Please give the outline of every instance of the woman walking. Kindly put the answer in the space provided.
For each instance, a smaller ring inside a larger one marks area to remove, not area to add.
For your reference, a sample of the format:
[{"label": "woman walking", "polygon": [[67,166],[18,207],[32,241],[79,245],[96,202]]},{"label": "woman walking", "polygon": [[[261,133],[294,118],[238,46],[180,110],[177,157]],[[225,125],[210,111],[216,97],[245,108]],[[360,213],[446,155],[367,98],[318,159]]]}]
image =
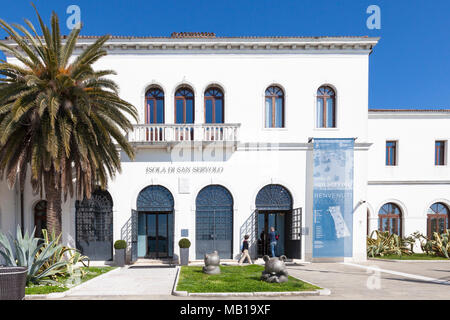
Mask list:
[{"label": "woman walking", "polygon": [[243,265],[242,264],[245,260],[245,258],[247,258],[249,263],[252,264],[254,264],[253,263],[250,256],[248,252],[249,248],[248,239],[249,239],[249,235],[245,235],[244,238],[241,251],[242,251],[240,260],[239,261],[239,265]]}]

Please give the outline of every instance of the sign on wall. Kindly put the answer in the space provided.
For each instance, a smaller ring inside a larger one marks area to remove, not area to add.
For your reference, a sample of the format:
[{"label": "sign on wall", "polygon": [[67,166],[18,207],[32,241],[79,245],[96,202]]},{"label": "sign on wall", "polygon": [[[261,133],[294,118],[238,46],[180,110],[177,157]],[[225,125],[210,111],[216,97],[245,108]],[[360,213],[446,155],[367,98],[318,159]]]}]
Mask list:
[{"label": "sign on wall", "polygon": [[313,164],[313,258],[336,257],[352,257],[353,195],[353,183],[354,139],[314,139]]}]

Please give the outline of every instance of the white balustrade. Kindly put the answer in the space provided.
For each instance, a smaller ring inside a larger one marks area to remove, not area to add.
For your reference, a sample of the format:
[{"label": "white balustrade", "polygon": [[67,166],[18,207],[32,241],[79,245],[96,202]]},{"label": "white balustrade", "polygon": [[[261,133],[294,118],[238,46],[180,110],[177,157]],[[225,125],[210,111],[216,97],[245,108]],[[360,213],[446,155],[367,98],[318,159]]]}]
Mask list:
[{"label": "white balustrade", "polygon": [[241,124],[140,124],[138,125],[134,125],[134,130],[128,133],[128,138],[129,142],[136,142],[140,143],[153,142],[170,142],[193,141],[238,141],[238,129]]}]

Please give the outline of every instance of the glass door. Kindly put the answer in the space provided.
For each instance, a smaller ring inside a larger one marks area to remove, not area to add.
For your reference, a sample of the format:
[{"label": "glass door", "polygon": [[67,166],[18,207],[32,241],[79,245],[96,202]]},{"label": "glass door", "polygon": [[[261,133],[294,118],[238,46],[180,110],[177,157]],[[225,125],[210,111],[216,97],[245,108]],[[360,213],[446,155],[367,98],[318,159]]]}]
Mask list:
[{"label": "glass door", "polygon": [[276,233],[279,237],[275,249],[275,255],[280,256],[285,254],[285,212],[259,212],[258,217],[258,256],[263,257],[261,256],[267,255],[271,256],[271,252],[270,245],[269,235],[271,227],[274,227]]},{"label": "glass door", "polygon": [[168,215],[166,214],[158,214],[157,217],[158,232],[157,235],[157,250],[156,248],[157,257],[167,257],[168,255],[168,225],[167,221]]},{"label": "glass door", "polygon": [[147,237],[147,257],[152,258],[158,258],[157,249],[157,233],[158,235],[157,228],[157,220],[158,214],[148,214],[146,215]]},{"label": "glass door", "polygon": [[269,254],[268,249],[269,245],[268,244],[268,230],[267,213],[265,212],[259,212],[258,217],[258,224],[257,222],[258,230],[258,242],[257,240],[258,248],[258,257],[261,257]]},{"label": "glass door", "polygon": [[145,213],[140,212],[138,218],[138,236],[137,251],[138,257],[143,257],[153,259],[168,258],[173,256],[173,214],[165,212]]}]

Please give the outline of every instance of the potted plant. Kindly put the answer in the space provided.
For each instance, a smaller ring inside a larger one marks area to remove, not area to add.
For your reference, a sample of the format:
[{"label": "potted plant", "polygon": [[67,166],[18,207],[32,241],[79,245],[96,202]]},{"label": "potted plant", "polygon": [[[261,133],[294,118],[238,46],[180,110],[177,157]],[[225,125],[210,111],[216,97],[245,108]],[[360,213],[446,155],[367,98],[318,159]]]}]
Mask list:
[{"label": "potted plant", "polygon": [[189,261],[189,247],[191,246],[191,242],[187,238],[183,238],[179,240],[180,254],[180,264],[183,265],[188,265]]},{"label": "potted plant", "polygon": [[120,267],[124,267],[125,265],[126,252],[127,244],[125,240],[118,240],[114,242],[115,256],[115,261],[116,265]]}]

